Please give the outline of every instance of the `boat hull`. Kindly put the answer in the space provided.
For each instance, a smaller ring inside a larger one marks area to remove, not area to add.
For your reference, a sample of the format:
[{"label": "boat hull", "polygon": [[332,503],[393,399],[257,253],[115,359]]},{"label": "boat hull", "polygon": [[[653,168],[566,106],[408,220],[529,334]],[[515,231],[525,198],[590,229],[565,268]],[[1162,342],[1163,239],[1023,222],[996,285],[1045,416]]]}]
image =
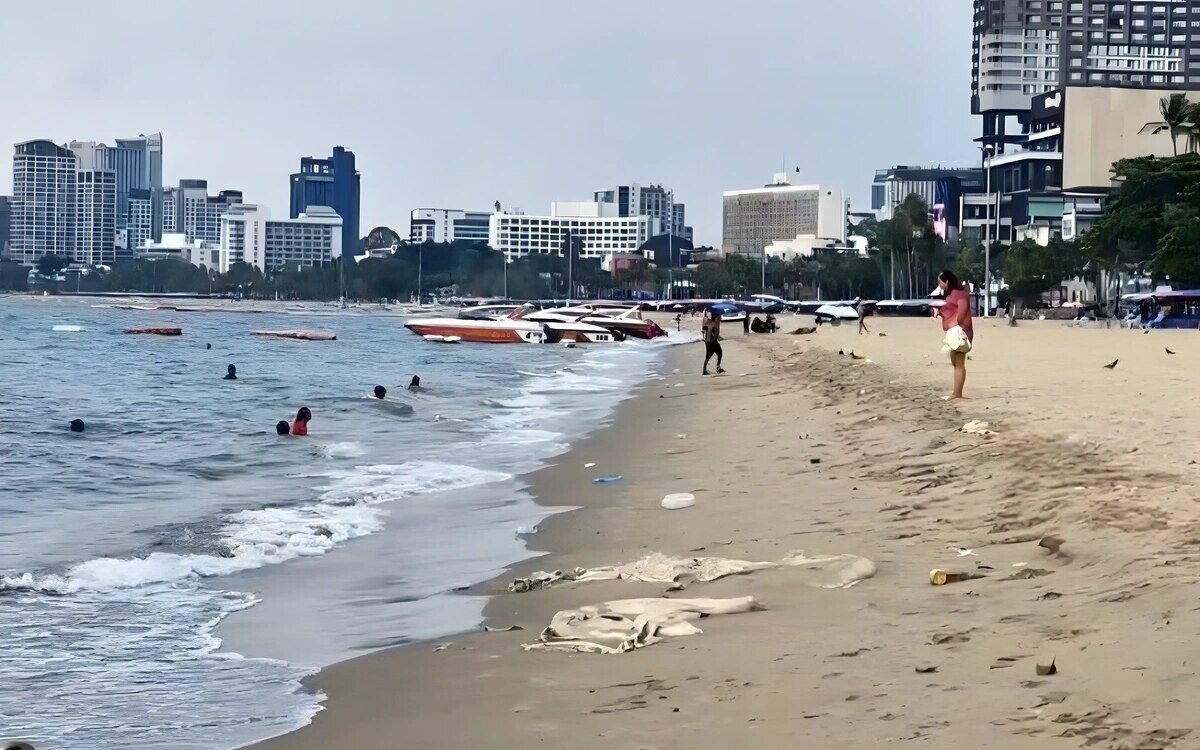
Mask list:
[{"label": "boat hull", "polygon": [[489,321],[472,321],[473,325],[463,320],[447,320],[432,319],[406,322],[405,326],[414,333],[421,336],[456,337],[464,342],[483,343],[542,343],[545,335],[539,327],[528,325],[507,325],[498,321],[488,326]]}]

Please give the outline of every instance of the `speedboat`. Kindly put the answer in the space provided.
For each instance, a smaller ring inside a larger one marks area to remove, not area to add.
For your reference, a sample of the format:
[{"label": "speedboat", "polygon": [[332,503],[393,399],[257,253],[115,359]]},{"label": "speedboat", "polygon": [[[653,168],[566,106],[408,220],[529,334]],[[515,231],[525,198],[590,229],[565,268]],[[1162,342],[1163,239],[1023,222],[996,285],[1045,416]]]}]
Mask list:
[{"label": "speedboat", "polygon": [[444,318],[420,318],[407,321],[404,325],[412,332],[429,340],[433,337],[439,337],[443,340],[454,338],[464,342],[487,343],[542,343],[547,336],[541,324],[522,320],[518,313],[523,313],[524,309],[517,309],[502,319]]},{"label": "speedboat", "polygon": [[618,339],[606,328],[574,320],[541,321],[531,320],[527,317],[533,310],[528,307],[519,307],[500,319],[444,318],[416,319],[406,321],[405,327],[430,341],[439,336],[443,340],[454,338],[465,342],[492,343],[612,343]]},{"label": "speedboat", "polygon": [[461,308],[458,314],[458,318],[469,320],[494,320],[502,318],[523,306],[512,304],[488,304]]},{"label": "speedboat", "polygon": [[611,332],[618,341],[628,337],[643,339],[651,339],[667,335],[666,331],[653,321],[643,319],[637,307],[611,305],[602,303],[591,303],[571,307],[542,310],[528,313],[525,317],[526,320],[549,323],[581,323],[601,327]]}]

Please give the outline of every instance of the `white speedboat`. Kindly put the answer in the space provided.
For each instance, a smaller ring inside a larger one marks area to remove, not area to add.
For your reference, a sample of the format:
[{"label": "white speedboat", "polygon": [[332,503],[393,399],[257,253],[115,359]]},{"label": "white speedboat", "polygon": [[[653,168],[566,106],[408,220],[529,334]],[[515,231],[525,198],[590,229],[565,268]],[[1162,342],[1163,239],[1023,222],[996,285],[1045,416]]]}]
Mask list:
[{"label": "white speedboat", "polygon": [[532,308],[521,307],[501,319],[446,318],[413,319],[404,323],[408,329],[430,341],[439,336],[443,340],[453,338],[465,342],[488,343],[556,343],[563,342],[586,343],[613,343],[617,338],[606,328],[577,321],[533,321],[526,318]]},{"label": "white speedboat", "polygon": [[525,316],[526,320],[548,323],[581,323],[600,327],[612,332],[617,340],[629,337],[641,339],[651,339],[668,335],[657,323],[642,318],[640,311],[636,306],[620,306],[603,303],[588,303],[565,308],[555,308],[530,312]]}]

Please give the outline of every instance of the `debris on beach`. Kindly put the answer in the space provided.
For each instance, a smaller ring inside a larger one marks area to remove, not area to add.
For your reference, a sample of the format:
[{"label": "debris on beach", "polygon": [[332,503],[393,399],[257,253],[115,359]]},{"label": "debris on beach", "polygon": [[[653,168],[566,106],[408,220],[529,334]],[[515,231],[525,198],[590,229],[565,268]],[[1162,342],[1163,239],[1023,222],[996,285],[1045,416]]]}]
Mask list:
[{"label": "debris on beach", "polygon": [[1065,540],[1048,534],[1039,541],[1038,546],[1048,550],[1049,554],[1058,554]]},{"label": "debris on beach", "polygon": [[1038,664],[1035,665],[1035,671],[1038,676],[1049,676],[1054,675],[1058,672],[1056,665],[1056,657],[1048,665]]},{"label": "debris on beach", "polygon": [[672,493],[664,496],[661,502],[661,507],[668,510],[678,510],[688,508],[694,506],[695,502],[695,495],[691,493]]},{"label": "debris on beach", "polygon": [[938,667],[933,665],[926,665],[924,666],[919,666],[915,668],[915,672],[919,674],[929,674],[938,672]]},{"label": "debris on beach", "polygon": [[503,632],[521,631],[525,629],[519,625],[511,625],[506,627],[502,627],[484,626],[484,631],[496,633]]},{"label": "debris on beach", "polygon": [[1116,368],[1119,362],[1119,358],[1112,362],[1103,366],[1106,369],[1112,370]]},{"label": "debris on beach", "polygon": [[810,335],[816,332],[817,329],[814,327],[799,327],[790,333],[790,335]]},{"label": "debris on beach", "polygon": [[604,476],[596,477],[592,479],[593,484],[600,485],[610,484],[618,482],[623,479],[622,475],[606,475]]},{"label": "debris on beach", "polygon": [[591,468],[596,466],[596,462],[589,462],[584,464],[584,468]]},{"label": "debris on beach", "polygon": [[692,623],[703,617],[751,612],[765,609],[752,596],[724,599],[636,599],[612,601],[573,610],[563,610],[554,615],[549,626],[540,633],[536,642],[522,645],[525,651],[550,651],[578,653],[619,654],[652,645],[666,638],[702,634],[702,630]]},{"label": "debris on beach", "polygon": [[930,583],[935,586],[940,586],[985,577],[981,574],[966,572],[950,572],[940,569],[932,569],[929,574]]},{"label": "debris on beach", "polygon": [[959,431],[965,434],[971,434],[983,436],[989,436],[995,434],[989,427],[989,423],[981,420],[972,420],[963,425]]},{"label": "debris on beach", "polygon": [[805,568],[813,573],[810,584],[820,588],[848,588],[875,575],[877,571],[875,564],[867,558],[847,554],[807,557],[802,551],[795,551],[777,562],[756,562],[715,557],[682,558],[656,553],[651,553],[632,563],[588,569],[576,568],[571,571],[536,572],[527,578],[516,579],[508,587],[511,592],[522,593],[561,583],[614,580],[626,580],[656,583],[707,582],[730,576],[783,568]]}]

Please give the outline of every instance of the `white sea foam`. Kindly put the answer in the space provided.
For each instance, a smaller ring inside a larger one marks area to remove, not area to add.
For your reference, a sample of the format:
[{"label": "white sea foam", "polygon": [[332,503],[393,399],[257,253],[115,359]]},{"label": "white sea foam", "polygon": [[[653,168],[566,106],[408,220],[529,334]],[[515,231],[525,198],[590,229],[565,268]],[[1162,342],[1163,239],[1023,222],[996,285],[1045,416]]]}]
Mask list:
[{"label": "white sea foam", "polygon": [[344,441],[319,445],[318,450],[321,455],[327,458],[356,458],[365,455],[365,451],[359,443],[351,441]]},{"label": "white sea foam", "polygon": [[315,504],[247,510],[228,515],[220,535],[226,554],[183,554],[156,552],[143,557],[94,559],[73,566],[62,573],[34,574],[30,572],[0,577],[0,590],[22,590],[64,594],[86,591],[106,591],[224,575],[307,556],[321,555],[343,542],[378,531],[383,527],[383,515],[376,506],[410,496],[500,481],[509,478],[508,474],[434,462],[418,462],[409,464],[367,466],[326,475],[332,480]]}]

